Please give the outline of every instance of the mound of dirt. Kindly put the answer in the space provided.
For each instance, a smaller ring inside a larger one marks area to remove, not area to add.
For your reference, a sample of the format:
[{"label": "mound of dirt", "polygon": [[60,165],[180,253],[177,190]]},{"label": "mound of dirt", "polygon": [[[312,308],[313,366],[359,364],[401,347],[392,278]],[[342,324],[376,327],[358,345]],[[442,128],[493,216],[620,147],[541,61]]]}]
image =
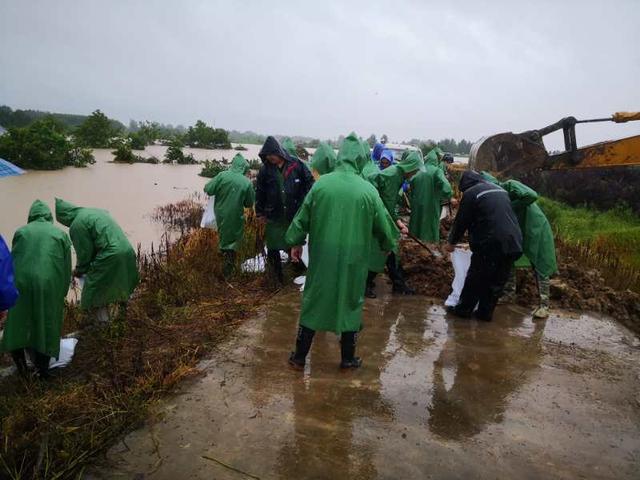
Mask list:
[{"label": "mound of dirt", "polygon": [[[635,332],[640,334],[640,295],[629,290],[619,292],[608,286],[598,270],[581,267],[571,253],[565,251],[560,247],[557,252],[559,272],[551,281],[551,307],[569,310],[590,311],[603,313],[611,316]],[[450,293],[453,276],[453,269],[447,253],[443,253],[442,257],[435,258],[425,249],[412,240],[406,239],[401,242],[401,256],[408,283],[420,294],[434,297],[444,301]],[[517,301],[519,305],[534,308],[538,303],[538,294],[535,276],[531,269],[517,269]]]}]

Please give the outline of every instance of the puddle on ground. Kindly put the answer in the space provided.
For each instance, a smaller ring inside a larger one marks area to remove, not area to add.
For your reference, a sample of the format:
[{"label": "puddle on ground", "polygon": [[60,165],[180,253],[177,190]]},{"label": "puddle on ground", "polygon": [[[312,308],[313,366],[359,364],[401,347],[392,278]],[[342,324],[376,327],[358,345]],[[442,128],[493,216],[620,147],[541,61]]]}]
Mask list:
[{"label": "puddle on ground", "polygon": [[299,293],[291,293],[279,297],[257,318],[248,322],[203,365],[206,376],[183,386],[181,393],[166,402],[160,420],[127,436],[125,440],[112,448],[104,462],[89,473],[90,478],[216,479],[261,478],[337,478],[364,479],[391,478],[637,478],[640,470],[640,352],[633,334],[613,322],[588,315],[571,315],[557,312],[547,321],[533,322],[527,311],[514,307],[500,307],[493,323],[454,319],[425,297],[397,298],[387,294],[367,302],[358,351],[365,364],[359,371],[339,371],[339,342],[334,334],[317,334],[305,372],[292,371],[285,362],[293,345],[299,309]]}]

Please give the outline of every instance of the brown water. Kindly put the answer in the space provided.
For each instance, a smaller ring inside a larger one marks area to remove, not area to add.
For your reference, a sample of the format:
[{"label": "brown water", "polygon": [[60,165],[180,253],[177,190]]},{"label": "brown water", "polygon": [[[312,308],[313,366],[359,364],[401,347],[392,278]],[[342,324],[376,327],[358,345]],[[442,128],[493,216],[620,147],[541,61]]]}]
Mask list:
[{"label": "brown water", "polygon": [[[108,210],[124,230],[133,245],[140,243],[147,249],[153,241],[157,243],[161,234],[160,226],[151,222],[149,216],[157,206],[181,200],[196,192],[201,192],[208,179],[198,176],[201,165],[165,165],[135,164],[131,165],[110,163],[113,157],[110,150],[98,149],[93,151],[97,164],[84,168],[70,168],[54,171],[29,171],[25,175],[0,179],[0,233],[9,243],[17,228],[26,222],[31,203],[38,198],[46,202],[54,211],[54,197],[60,197],[82,206],[98,207]],[[231,150],[186,149],[184,153],[192,153],[197,160],[231,158],[238,152]],[[167,147],[149,146],[141,156],[155,156],[161,160]],[[247,145],[248,151],[241,152],[249,159],[258,158],[259,145]]]},{"label": "brown water", "polygon": [[162,405],[159,420],[127,436],[125,440],[111,449],[104,464],[92,471],[88,478],[174,479],[178,478],[227,479],[252,478],[228,467],[265,479],[333,478],[337,479],[484,478],[637,479],[640,471],[640,352],[637,339],[624,328],[606,319],[555,312],[547,321],[534,323],[527,312],[513,307],[499,307],[494,323],[450,319],[425,297],[401,298],[386,295],[366,303],[364,328],[358,346],[365,365],[358,371],[339,371],[339,345],[334,334],[317,334],[305,372],[292,371],[285,362],[294,340],[299,307],[299,293],[277,296],[258,318],[248,322],[203,365],[206,376],[182,386],[182,392]]}]

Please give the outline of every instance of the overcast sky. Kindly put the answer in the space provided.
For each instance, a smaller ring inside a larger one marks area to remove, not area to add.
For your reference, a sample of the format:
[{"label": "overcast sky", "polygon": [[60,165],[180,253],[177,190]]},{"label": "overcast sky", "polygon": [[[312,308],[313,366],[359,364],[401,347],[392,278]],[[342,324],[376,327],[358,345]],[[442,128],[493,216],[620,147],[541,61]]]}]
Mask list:
[{"label": "overcast sky", "polygon": [[[199,118],[223,128],[326,138],[356,130],[362,136],[387,133],[391,139],[463,137],[473,141],[486,134],[540,128],[570,114],[582,118],[604,117],[618,110],[640,110],[640,0],[576,1],[370,1],[176,1],[0,0],[0,105],[74,113],[88,113],[97,108],[124,122],[147,119],[187,126]],[[621,125],[607,124],[578,129],[579,144],[640,132],[640,123]]]}]

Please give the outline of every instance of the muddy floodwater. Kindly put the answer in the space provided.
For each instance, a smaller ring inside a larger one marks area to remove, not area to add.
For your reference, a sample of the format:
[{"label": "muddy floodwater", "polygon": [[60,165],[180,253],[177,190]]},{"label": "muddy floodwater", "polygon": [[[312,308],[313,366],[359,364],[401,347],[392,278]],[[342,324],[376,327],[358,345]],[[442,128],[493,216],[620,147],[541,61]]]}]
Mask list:
[{"label": "muddy floodwater", "polygon": [[[201,192],[208,179],[197,175],[202,170],[200,165],[111,164],[113,157],[110,149],[96,149],[94,153],[96,164],[83,168],[69,168],[53,171],[29,171],[25,175],[0,179],[0,233],[9,243],[16,229],[26,223],[29,207],[36,198],[43,200],[54,210],[54,197],[60,197],[82,206],[98,207],[108,210],[119,223],[134,246],[140,243],[145,248],[159,241],[162,228],[148,219],[156,206],[181,200],[196,192]],[[242,153],[248,159],[258,158],[259,145],[247,145],[247,151],[190,149],[184,148],[185,153],[193,153],[195,159],[201,161],[208,159],[230,159],[237,153]],[[154,156],[162,160],[167,147],[157,146],[148,146],[144,152],[133,152],[146,157]]]},{"label": "muddy floodwater", "polygon": [[358,351],[365,361],[360,371],[339,371],[339,345],[334,334],[317,334],[305,372],[292,371],[285,362],[293,344],[299,308],[299,292],[280,295],[254,319],[247,322],[202,365],[203,376],[182,385],[181,391],[159,407],[159,418],[119,442],[89,474],[89,478],[179,479],[304,479],[420,479],[425,478],[496,479],[640,479],[640,347],[637,338],[615,322],[591,316],[555,312],[548,320],[534,323],[527,311],[512,307],[499,307],[494,323],[452,319],[426,297],[400,298],[387,294],[367,302]]}]

